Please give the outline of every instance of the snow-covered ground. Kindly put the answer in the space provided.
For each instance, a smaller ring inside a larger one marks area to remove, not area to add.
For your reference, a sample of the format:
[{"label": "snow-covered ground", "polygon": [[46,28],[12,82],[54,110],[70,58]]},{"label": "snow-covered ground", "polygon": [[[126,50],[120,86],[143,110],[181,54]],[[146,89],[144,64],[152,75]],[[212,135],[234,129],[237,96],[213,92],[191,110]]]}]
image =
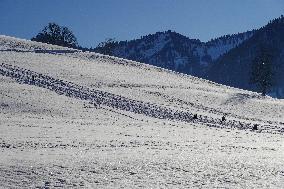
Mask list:
[{"label": "snow-covered ground", "polygon": [[[284,101],[261,96],[257,93],[236,89],[140,63],[93,53],[85,53],[70,49],[2,36],[0,36],[0,182],[0,188],[52,188],[56,187],[71,188],[243,188],[284,188]],[[252,130],[254,124],[258,124],[258,130]],[[226,120],[220,121],[225,114]],[[192,118],[197,113],[197,119]]]}]

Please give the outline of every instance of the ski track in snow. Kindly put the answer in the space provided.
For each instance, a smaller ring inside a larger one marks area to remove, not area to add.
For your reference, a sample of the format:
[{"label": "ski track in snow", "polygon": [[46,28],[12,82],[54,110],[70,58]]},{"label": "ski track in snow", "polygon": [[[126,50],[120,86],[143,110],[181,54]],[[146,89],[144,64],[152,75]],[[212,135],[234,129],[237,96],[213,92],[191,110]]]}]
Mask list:
[{"label": "ski track in snow", "polygon": [[[232,120],[228,121],[223,121],[220,119],[216,119],[210,118],[206,116],[200,116],[194,119],[193,114],[189,112],[180,111],[167,108],[153,104],[145,103],[109,93],[97,90],[92,90],[88,88],[74,84],[74,83],[56,79],[51,77],[17,67],[9,65],[2,63],[0,67],[0,74],[4,76],[15,78],[18,82],[26,84],[34,85],[40,87],[46,88],[56,92],[60,95],[65,95],[69,97],[77,98],[88,101],[96,106],[106,106],[126,111],[128,111],[156,118],[163,119],[182,121],[187,122],[196,122],[204,124],[208,126],[219,127],[235,128],[244,129],[252,129],[253,126],[244,122]],[[283,130],[282,127],[275,125],[262,125],[262,132],[266,131],[267,132],[280,133],[284,132],[284,128]],[[200,109],[203,107],[196,107]]]},{"label": "ski track in snow", "polygon": [[[158,68],[121,59],[89,53],[83,53],[60,47],[0,36],[1,55],[0,74],[0,188],[282,188],[284,183],[284,172],[283,101],[269,98],[262,98],[258,94],[231,88]],[[259,128],[256,132],[252,130],[253,124],[258,124]],[[223,114],[226,114],[226,121],[220,121]],[[106,68],[113,69],[100,73]],[[194,114],[198,115],[197,119],[193,119]]]}]

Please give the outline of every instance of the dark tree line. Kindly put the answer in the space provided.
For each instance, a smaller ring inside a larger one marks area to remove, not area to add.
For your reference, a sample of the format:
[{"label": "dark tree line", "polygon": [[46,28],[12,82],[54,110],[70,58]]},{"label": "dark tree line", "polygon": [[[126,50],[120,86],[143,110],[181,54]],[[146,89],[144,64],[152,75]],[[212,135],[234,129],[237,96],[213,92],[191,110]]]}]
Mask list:
[{"label": "dark tree line", "polygon": [[98,53],[99,53],[112,56],[115,48],[118,44],[118,42],[113,38],[109,38],[107,39],[103,42],[99,43],[99,45],[93,50],[96,51]]},{"label": "dark tree line", "polygon": [[102,42],[95,48],[89,48],[83,47],[78,45],[77,39],[73,33],[70,29],[64,26],[61,26],[55,23],[48,23],[36,36],[31,39],[33,41],[41,42],[50,44],[79,49],[83,51],[97,52],[102,54],[109,55],[113,55],[113,51],[116,46],[119,43],[113,38],[109,38]]}]

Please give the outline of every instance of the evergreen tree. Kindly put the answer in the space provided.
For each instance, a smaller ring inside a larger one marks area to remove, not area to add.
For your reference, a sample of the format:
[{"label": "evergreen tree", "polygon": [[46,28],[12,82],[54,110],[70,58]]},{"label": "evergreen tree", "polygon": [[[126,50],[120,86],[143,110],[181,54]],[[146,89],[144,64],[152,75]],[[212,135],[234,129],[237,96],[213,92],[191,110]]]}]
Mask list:
[{"label": "evergreen tree", "polygon": [[78,44],[77,45],[77,40],[73,33],[67,27],[59,26],[58,24],[54,23],[50,23],[46,26],[45,26],[43,30],[30,40],[40,42],[57,45],[62,46],[75,48]]},{"label": "evergreen tree", "polygon": [[255,85],[258,91],[262,93],[263,96],[265,96],[272,86],[273,82],[273,77],[272,58],[271,54],[268,49],[269,48],[260,47],[260,49],[257,54],[257,55],[253,60],[251,68],[251,72],[250,79],[251,83]]}]

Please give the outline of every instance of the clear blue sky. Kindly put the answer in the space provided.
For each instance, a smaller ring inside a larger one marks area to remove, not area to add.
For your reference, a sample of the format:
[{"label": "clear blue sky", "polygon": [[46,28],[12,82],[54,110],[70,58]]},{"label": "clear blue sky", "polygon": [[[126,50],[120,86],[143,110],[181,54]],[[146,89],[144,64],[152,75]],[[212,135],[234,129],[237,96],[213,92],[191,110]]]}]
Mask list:
[{"label": "clear blue sky", "polygon": [[80,45],[90,47],[95,46],[100,42],[110,37],[120,40],[128,40],[159,31],[172,30],[192,38],[196,38],[205,41],[222,35],[235,33],[258,28],[266,24],[270,20],[284,14],[284,0],[0,0],[0,34],[14,36],[29,39],[37,33],[49,22],[55,22],[61,25],[69,27],[75,34]]}]

